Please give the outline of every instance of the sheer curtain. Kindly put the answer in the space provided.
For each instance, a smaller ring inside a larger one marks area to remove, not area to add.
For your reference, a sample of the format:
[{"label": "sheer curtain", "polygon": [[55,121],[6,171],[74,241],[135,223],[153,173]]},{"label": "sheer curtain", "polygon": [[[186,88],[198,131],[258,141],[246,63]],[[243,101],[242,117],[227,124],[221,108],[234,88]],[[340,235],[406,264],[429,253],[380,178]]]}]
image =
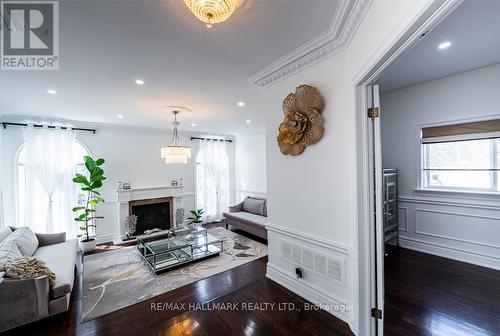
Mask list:
[{"label": "sheer curtain", "polygon": [[200,146],[199,158],[197,166],[198,172],[197,176],[198,180],[198,190],[200,202],[199,206],[205,208],[205,221],[218,221],[222,219],[222,212],[227,211],[229,199],[229,163],[225,141],[218,141],[202,140]]},{"label": "sheer curtain", "polygon": [[37,232],[67,232],[67,236],[76,236],[77,229],[73,219],[71,208],[76,204],[76,197],[72,180],[75,168],[73,161],[73,144],[75,140],[75,135],[73,131],[69,130],[43,128],[36,128],[29,126],[25,129],[26,171],[26,185],[25,224]]}]

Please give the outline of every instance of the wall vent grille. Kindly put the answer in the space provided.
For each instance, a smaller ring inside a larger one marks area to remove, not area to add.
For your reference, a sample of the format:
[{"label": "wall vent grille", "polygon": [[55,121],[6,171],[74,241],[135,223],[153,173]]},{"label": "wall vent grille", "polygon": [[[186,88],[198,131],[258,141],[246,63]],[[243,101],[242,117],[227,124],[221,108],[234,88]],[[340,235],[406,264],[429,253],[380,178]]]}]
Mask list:
[{"label": "wall vent grille", "polygon": [[342,282],[343,276],[343,261],[337,258],[323,254],[297,244],[282,240],[281,243],[281,257],[286,260],[293,263],[298,266],[301,266],[309,270],[334,280]]}]

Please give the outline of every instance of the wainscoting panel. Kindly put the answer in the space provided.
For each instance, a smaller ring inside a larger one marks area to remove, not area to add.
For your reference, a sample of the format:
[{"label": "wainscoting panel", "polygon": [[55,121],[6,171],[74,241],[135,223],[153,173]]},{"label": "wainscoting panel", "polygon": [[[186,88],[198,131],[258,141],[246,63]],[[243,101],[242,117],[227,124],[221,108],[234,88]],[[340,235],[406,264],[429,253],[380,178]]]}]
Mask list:
[{"label": "wainscoting panel", "polygon": [[406,207],[399,207],[398,210],[399,229],[399,231],[407,232],[407,218],[408,208]]},{"label": "wainscoting panel", "polygon": [[[281,227],[272,225],[268,225],[269,258],[267,269],[267,277],[315,304],[329,306],[328,312],[352,325],[353,315],[352,317],[353,290],[351,262],[351,249],[348,247]],[[296,267],[301,268],[303,275],[302,279],[297,279],[295,272]]]},{"label": "wainscoting panel", "polygon": [[457,202],[452,199],[433,200],[423,197],[400,197],[399,201],[400,239],[401,246],[420,251],[495,269],[500,270],[500,207],[495,207],[490,204],[482,206],[475,203]]}]

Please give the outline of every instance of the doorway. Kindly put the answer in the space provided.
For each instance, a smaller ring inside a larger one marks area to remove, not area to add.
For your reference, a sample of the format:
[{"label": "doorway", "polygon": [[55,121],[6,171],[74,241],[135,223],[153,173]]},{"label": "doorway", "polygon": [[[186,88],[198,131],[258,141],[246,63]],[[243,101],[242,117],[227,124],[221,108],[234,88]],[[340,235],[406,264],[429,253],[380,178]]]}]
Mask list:
[{"label": "doorway", "polygon": [[[433,44],[440,56],[456,43],[456,52],[465,40],[464,35],[451,41],[438,34],[451,27],[451,32],[459,33],[464,20],[459,17],[480,18],[475,26],[482,24],[491,28],[487,15],[496,13],[494,8],[483,9],[484,14],[473,13],[475,6],[499,5],[492,2],[466,2],[442,3],[423,14],[419,23],[412,27],[362,79],[357,89],[358,113],[358,156],[359,204],[360,208],[359,241],[359,269],[363,282],[360,289],[360,306],[369,317],[363,320],[372,335],[394,335],[396,326],[401,331],[404,327],[394,325],[394,320],[405,320],[424,329],[413,329],[414,333],[481,335],[495,334],[491,313],[484,310],[481,316],[472,314],[467,319],[439,307],[465,303],[457,293],[475,291],[460,283],[460,275],[481,272],[476,281],[490,284],[487,279],[496,278],[496,250],[500,242],[489,237],[495,232],[498,217],[494,211],[500,211],[493,204],[498,201],[498,139],[496,127],[499,110],[486,109],[477,114],[471,113],[472,106],[458,114],[456,109],[446,116],[441,113],[448,99],[441,91],[447,85],[437,79],[469,72],[478,68],[459,59],[453,63],[456,68],[442,74],[446,67],[440,64],[432,71],[432,63],[417,71],[424,57],[420,54],[426,45]],[[383,167],[397,169],[389,172],[396,173],[400,195],[395,195],[396,203],[388,207],[390,193],[383,179]],[[423,89],[427,93],[413,101],[401,96],[404,87],[422,86],[426,82],[433,82]],[[436,296],[446,291],[448,283],[454,283],[454,294],[438,303],[424,300],[424,295]],[[399,288],[387,286],[389,276],[402,275],[413,263],[415,267],[407,279],[400,278]],[[423,269],[419,282],[428,284],[425,293],[403,282],[418,275],[418,269]],[[387,218],[398,218],[399,229],[386,241]],[[430,103],[433,92],[440,104],[422,109],[420,102]],[[479,68],[494,65],[500,61],[480,59]],[[406,128],[400,126],[416,116],[422,119]],[[460,52],[459,56],[478,59],[473,53]],[[483,132],[470,132],[470,126],[484,127]],[[450,233],[445,230],[460,226],[463,231]],[[450,152],[462,154],[460,161],[454,159]],[[491,285],[488,292],[496,298],[495,287]],[[426,71],[433,74],[434,78],[422,78]],[[451,128],[462,128],[461,132],[449,133]],[[446,268],[453,270],[452,274],[439,273]],[[467,73],[468,81],[479,75]],[[430,309],[423,314],[419,304]],[[485,164],[480,167],[469,167],[478,162]],[[485,73],[491,73],[495,69],[481,69]],[[441,267],[424,268],[430,263]],[[387,262],[393,262],[385,275]],[[456,83],[452,83],[450,91],[456,90]],[[388,288],[392,297],[386,302]],[[463,197],[467,193],[480,197]],[[401,152],[410,153],[411,157],[402,155]],[[476,291],[478,298],[485,294]],[[403,105],[395,107],[396,100]],[[391,118],[385,118],[387,109]],[[469,153],[468,162],[463,153]],[[475,109],[485,106],[478,103]],[[452,103],[459,103],[456,96]],[[467,278],[464,283],[475,279]],[[492,84],[485,84],[490,90]],[[433,287],[432,283],[442,283]]]}]

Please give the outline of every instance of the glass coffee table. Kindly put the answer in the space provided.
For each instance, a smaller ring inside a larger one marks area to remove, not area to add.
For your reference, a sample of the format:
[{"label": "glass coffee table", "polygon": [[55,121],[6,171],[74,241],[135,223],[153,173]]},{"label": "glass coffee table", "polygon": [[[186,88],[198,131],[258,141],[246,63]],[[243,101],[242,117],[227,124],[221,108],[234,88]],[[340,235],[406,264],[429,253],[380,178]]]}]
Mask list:
[{"label": "glass coffee table", "polygon": [[173,269],[188,263],[199,261],[211,257],[218,256],[223,249],[223,240],[220,239],[208,233],[206,229],[201,227],[184,227],[174,229],[166,230],[159,233],[146,236],[141,236],[137,237],[137,247],[141,255],[145,262],[155,274]]}]

